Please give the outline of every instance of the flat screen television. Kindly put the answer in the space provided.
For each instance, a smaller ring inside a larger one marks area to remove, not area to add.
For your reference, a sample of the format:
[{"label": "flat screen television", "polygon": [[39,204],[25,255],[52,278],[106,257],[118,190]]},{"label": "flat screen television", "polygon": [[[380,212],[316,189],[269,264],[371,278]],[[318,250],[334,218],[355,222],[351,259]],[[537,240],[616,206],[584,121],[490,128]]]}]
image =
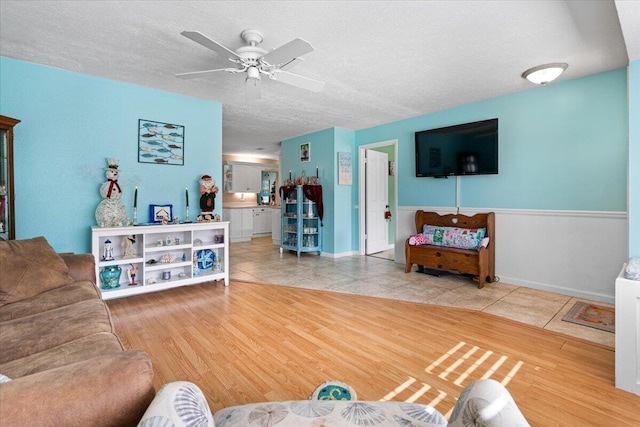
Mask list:
[{"label": "flat screen television", "polygon": [[443,177],[464,175],[498,174],[498,118],[429,130],[420,131],[415,133],[415,147],[416,177]]}]

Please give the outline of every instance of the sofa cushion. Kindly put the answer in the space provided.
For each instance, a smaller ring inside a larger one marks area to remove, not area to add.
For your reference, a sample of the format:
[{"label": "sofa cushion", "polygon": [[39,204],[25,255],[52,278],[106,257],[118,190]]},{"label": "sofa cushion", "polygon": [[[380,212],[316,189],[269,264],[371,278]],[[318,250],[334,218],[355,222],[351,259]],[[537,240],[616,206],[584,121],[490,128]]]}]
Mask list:
[{"label": "sofa cushion", "polygon": [[19,378],[2,385],[0,408],[0,426],[33,426],[46,427],[50,426],[81,427],[136,426],[155,395],[153,384],[153,369],[148,355],[139,349],[104,355]]},{"label": "sofa cushion", "polygon": [[72,304],[80,301],[92,299],[101,299],[100,293],[94,283],[86,281],[80,281],[58,288],[53,289],[27,299],[0,306],[0,321],[11,320]]},{"label": "sofa cushion", "polygon": [[385,401],[367,401],[301,400],[297,401],[269,402],[248,404],[221,409],[214,414],[215,425],[223,427],[236,427],[252,425],[259,425],[268,420],[280,427],[294,427],[318,425],[345,426],[369,426],[373,425],[388,426],[420,426],[424,427],[447,426],[447,421],[437,410],[429,406],[414,403]]},{"label": "sofa cushion", "polygon": [[446,227],[430,225],[424,225],[423,230],[424,240],[423,244],[446,247],[471,250],[478,250],[486,233],[486,228],[479,228],[473,229],[454,227]]},{"label": "sofa cushion", "polygon": [[4,241],[0,242],[0,267],[2,271],[0,278],[0,306],[5,304],[23,300],[51,289],[57,288],[73,282],[65,262],[53,249],[43,236],[30,239]]},{"label": "sofa cushion", "polygon": [[0,363],[3,363],[56,347],[62,344],[90,335],[102,332],[113,332],[110,315],[106,306],[102,300],[87,300],[29,316],[3,322],[0,325],[2,332],[0,336]]},{"label": "sofa cushion", "polygon": [[6,374],[12,378],[17,378],[85,360],[99,356],[123,351],[123,347],[119,339],[115,334],[103,332],[80,338],[46,350],[28,355],[24,357],[0,364],[0,371]]}]

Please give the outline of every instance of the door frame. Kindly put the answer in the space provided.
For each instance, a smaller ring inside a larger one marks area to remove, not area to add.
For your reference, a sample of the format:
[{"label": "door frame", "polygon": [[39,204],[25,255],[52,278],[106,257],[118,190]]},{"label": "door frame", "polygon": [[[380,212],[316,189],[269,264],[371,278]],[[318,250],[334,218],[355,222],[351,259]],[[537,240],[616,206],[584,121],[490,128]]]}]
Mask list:
[{"label": "door frame", "polygon": [[[365,162],[365,150],[370,149],[393,145],[394,149],[394,156],[396,164],[396,171],[400,171],[398,153],[398,139],[392,139],[358,146],[358,193],[359,249],[359,255],[366,255],[365,239],[366,221],[366,204],[365,191],[366,187]],[[398,193],[398,173],[396,172],[394,183],[395,198],[393,211],[397,213]],[[395,235],[397,240],[398,225],[397,218],[394,220],[395,228]]]}]

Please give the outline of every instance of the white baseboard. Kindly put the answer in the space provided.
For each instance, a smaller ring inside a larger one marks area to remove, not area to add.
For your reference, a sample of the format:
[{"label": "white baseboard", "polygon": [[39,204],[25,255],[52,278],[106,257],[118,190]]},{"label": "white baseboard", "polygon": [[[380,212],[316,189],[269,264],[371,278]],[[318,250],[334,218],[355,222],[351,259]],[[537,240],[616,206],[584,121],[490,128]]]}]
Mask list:
[{"label": "white baseboard", "polygon": [[321,256],[323,257],[334,258],[339,258],[357,255],[360,253],[358,251],[350,251],[346,252],[338,253],[337,254],[326,252],[321,252]]},{"label": "white baseboard", "polygon": [[561,286],[557,286],[552,284],[529,281],[523,281],[518,278],[498,275],[501,282],[524,287],[571,296],[573,297],[613,304],[615,303],[615,295],[613,296],[599,292],[585,291],[571,287]]}]

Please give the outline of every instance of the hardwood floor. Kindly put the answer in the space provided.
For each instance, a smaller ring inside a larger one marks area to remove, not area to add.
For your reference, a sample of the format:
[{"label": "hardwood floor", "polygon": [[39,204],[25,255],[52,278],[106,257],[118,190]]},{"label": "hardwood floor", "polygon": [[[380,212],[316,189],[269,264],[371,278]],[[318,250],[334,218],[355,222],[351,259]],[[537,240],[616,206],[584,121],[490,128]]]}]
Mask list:
[{"label": "hardwood floor", "polygon": [[614,351],[609,347],[476,311],[326,291],[232,281],[229,288],[217,283],[208,283],[115,300],[108,301],[117,333],[127,348],[142,348],[150,354],[154,365],[156,387],[173,380],[190,380],[205,392],[212,410],[243,403],[308,398],[316,386],[331,378],[346,382],[354,387],[360,400],[390,400],[413,401],[434,406],[447,417],[462,389],[477,378],[489,377],[504,383],[532,426],[638,426],[640,422],[640,397],[614,388]]}]

